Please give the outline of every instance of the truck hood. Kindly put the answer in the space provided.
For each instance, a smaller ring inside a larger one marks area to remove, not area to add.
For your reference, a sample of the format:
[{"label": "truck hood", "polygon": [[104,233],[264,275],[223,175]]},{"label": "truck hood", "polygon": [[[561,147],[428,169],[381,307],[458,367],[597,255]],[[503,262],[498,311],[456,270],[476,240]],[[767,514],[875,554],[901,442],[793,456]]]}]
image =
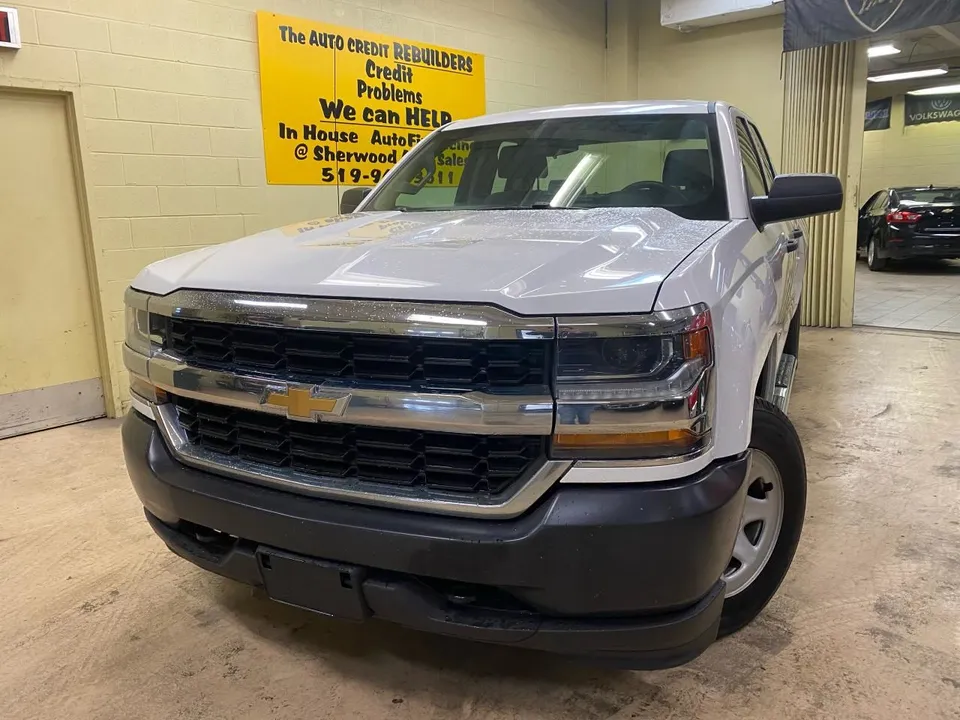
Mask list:
[{"label": "truck hood", "polygon": [[275,229],[248,238],[187,253],[152,264],[138,275],[132,286],[148,293],[166,294],[180,288],[339,298],[366,298],[408,301],[449,301],[497,305],[522,315],[651,311],[661,283],[686,256],[727,223],[720,221],[689,221],[661,208],[411,212],[372,212],[343,215]]}]

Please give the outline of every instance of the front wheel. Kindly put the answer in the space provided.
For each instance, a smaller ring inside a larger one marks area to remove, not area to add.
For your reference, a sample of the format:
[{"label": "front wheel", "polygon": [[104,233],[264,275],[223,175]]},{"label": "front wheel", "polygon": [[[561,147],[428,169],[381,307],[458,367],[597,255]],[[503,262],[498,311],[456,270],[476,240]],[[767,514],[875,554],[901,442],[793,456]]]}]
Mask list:
[{"label": "front wheel", "polygon": [[872,271],[877,271],[881,270],[885,267],[887,262],[886,258],[880,258],[878,252],[875,241],[872,237],[869,241],[867,249],[867,262],[868,268]]},{"label": "front wheel", "polygon": [[753,425],[750,446],[752,454],[746,502],[732,557],[723,575],[726,586],[726,597],[723,606],[719,634],[723,636],[737,631],[752,621],[774,596],[790,566],[799,542],[804,519],[806,496],[806,478],[805,461],[800,440],[791,422],[779,408],[761,397],[754,400]]}]

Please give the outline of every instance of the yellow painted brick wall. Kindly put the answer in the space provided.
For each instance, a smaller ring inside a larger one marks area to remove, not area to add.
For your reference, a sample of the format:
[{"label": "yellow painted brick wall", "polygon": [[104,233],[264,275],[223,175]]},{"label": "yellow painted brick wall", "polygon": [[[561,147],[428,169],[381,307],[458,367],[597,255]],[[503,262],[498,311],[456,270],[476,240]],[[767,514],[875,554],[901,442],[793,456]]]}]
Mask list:
[{"label": "yellow painted brick wall", "polygon": [[783,17],[779,15],[748,20],[683,33],[660,26],[660,2],[641,0],[635,4],[640,26],[639,52],[638,97],[651,99],[676,98],[726,101],[746,112],[758,125],[768,149],[775,162],[780,159],[783,118],[784,84],[781,75]]},{"label": "yellow painted brick wall", "polygon": [[68,90],[76,93],[84,177],[89,193],[93,242],[115,404],[129,399],[120,354],[123,335],[122,292],[142,266],[167,256],[268,228],[336,212],[336,194],[331,188],[271,186],[265,184],[260,116],[255,11],[261,9],[483,53],[486,57],[488,112],[605,98],[604,10],[600,0],[39,0],[10,3],[19,9],[23,47],[19,52],[0,51],[0,84]]},{"label": "yellow painted brick wall", "polygon": [[876,191],[888,187],[911,185],[960,185],[960,122],[935,123],[904,127],[904,96],[894,96],[891,114],[891,127],[887,130],[864,132],[864,140],[860,198],[863,203]]}]

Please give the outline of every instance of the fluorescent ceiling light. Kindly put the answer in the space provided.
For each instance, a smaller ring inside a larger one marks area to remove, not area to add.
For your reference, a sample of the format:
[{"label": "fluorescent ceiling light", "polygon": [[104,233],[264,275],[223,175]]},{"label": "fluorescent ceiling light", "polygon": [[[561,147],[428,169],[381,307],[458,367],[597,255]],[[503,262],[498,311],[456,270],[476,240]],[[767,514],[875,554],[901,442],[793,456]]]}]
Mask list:
[{"label": "fluorescent ceiling light", "polygon": [[928,95],[951,94],[956,94],[960,93],[960,85],[945,85],[941,86],[933,87],[909,91],[908,94],[913,95]]},{"label": "fluorescent ceiling light", "polygon": [[869,76],[868,80],[872,82],[887,82],[927,77],[937,76],[946,74],[949,71],[945,65],[919,70],[905,71]]},{"label": "fluorescent ceiling light", "polygon": [[872,58],[875,57],[880,57],[899,54],[901,51],[900,49],[891,44],[883,44],[869,47],[868,52],[868,57]]}]

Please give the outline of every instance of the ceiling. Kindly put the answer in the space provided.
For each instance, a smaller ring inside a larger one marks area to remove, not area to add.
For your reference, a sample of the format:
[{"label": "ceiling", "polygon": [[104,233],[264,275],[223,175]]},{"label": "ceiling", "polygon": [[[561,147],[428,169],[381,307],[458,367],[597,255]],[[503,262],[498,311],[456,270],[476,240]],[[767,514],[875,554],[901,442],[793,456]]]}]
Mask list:
[{"label": "ceiling", "polygon": [[877,45],[891,43],[901,50],[900,54],[869,59],[869,74],[917,69],[943,64],[949,65],[950,70],[947,75],[894,83],[870,83],[869,92],[870,97],[901,93],[907,90],[953,83],[960,83],[960,22],[904,32],[892,37],[874,41],[870,44]]}]

